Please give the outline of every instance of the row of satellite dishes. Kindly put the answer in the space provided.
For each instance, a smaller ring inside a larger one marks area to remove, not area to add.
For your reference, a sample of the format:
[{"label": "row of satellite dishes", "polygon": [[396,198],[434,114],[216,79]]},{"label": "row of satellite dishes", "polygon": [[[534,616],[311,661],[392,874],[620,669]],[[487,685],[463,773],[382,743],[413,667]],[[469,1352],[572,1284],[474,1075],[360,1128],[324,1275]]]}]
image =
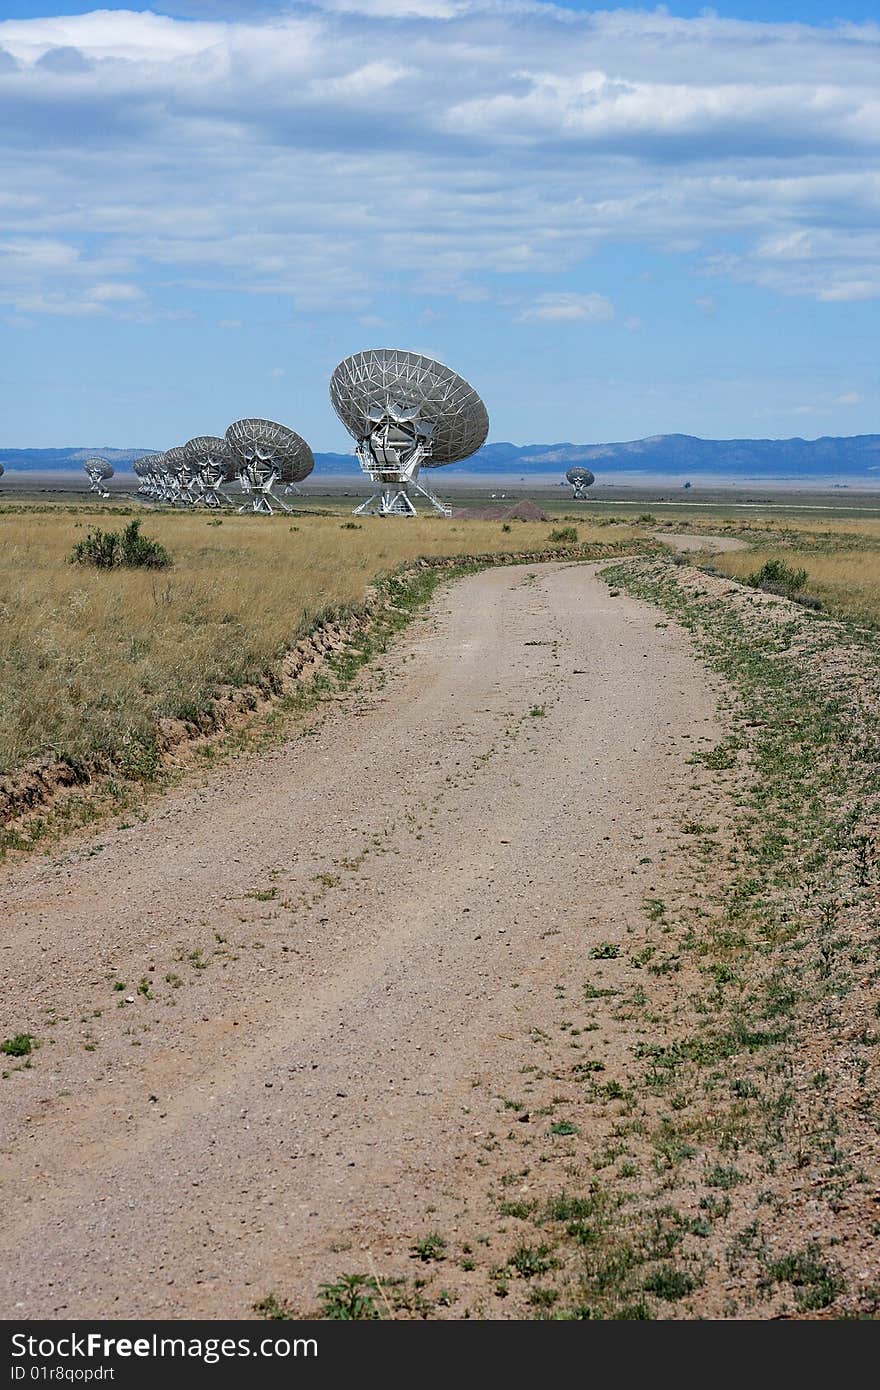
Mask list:
[{"label": "row of satellite dishes", "polygon": [[[488,411],[476,391],[461,376],[439,362],[416,353],[394,349],[372,349],[352,355],[336,366],[330,381],[331,403],[354,441],[361,471],[371,479],[374,491],[368,500],[355,509],[355,514],[416,516],[415,497],[420,495],[439,513],[449,516],[452,510],[420,480],[420,470],[460,462],[479,449],[488,435]],[[283,484],[288,495],[314,470],[314,456],[307,442],[292,429],[265,419],[239,419],[222,436],[198,436],[161,454],[142,456],[133,465],[144,498],[174,505],[203,505],[214,508],[235,504],[223,489],[236,482],[245,500],[238,510],[272,515],[274,506],[291,510],[274,489]],[[110,462],[95,456],[84,463],[93,491],[107,497],[106,482],[114,475]],[[578,499],[594,479],[588,469],[574,468],[566,475]]]}]

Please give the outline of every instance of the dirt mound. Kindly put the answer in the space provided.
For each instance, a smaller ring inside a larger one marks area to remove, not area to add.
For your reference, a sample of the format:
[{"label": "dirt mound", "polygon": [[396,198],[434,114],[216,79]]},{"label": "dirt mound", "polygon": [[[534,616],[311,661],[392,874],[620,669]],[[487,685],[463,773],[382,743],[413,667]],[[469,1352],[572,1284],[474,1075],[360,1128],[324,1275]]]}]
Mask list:
[{"label": "dirt mound", "polygon": [[456,511],[456,517],[487,520],[509,521],[513,520],[546,522],[550,519],[535,503],[526,500],[509,507],[487,507]]}]

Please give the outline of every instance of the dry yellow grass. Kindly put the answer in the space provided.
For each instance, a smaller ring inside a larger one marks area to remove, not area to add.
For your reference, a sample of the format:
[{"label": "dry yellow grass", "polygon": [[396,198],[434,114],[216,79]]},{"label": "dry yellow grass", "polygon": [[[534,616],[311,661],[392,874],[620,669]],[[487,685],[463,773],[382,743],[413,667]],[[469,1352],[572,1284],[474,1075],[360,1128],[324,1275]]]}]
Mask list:
[{"label": "dry yellow grass", "polygon": [[757,570],[769,559],[780,559],[793,569],[806,569],[808,577],[806,592],[817,596],[829,611],[871,627],[880,627],[880,549],[867,548],[816,550],[793,547],[766,548],[762,546],[746,552],[728,553],[714,557],[711,563],[732,577],[742,580]]},{"label": "dry yellow grass", "polygon": [[[746,528],[751,532],[784,533],[803,537],[816,541],[826,537],[831,541],[844,543],[848,540],[859,542],[865,540],[880,544],[880,519],[849,517],[813,517],[805,514],[794,517],[774,515],[758,516],[749,515],[732,522],[729,516],[719,516],[717,523],[719,530]],[[700,529],[711,530],[714,520],[711,515],[700,517]]]},{"label": "dry yellow grass", "polygon": [[[155,727],[161,715],[193,716],[223,683],[243,684],[264,678],[284,651],[325,612],[359,601],[375,576],[417,556],[516,551],[546,547],[551,523],[514,523],[504,532],[500,522],[364,519],[348,530],[343,517],[224,517],[220,526],[207,514],[157,513],[144,517],[144,532],[165,544],[175,559],[171,571],[123,570],[101,571],[66,563],[71,547],[95,525],[120,529],[126,518],[65,511],[16,510],[0,514],[0,773],[12,771],[39,754],[86,761],[106,752],[134,773],[148,772],[155,757]],[[627,524],[578,526],[580,541],[626,540],[641,533]]]},{"label": "dry yellow grass", "polygon": [[750,543],[747,551],[706,554],[704,561],[736,579],[744,580],[769,560],[780,560],[793,569],[805,568],[808,575],[806,592],[818,597],[829,612],[872,628],[880,628],[880,519],[871,518],[815,516],[805,513],[797,516],[751,515],[732,520],[729,515],[705,513],[689,528],[687,523],[664,518],[664,529],[694,529],[700,533],[738,535]]}]

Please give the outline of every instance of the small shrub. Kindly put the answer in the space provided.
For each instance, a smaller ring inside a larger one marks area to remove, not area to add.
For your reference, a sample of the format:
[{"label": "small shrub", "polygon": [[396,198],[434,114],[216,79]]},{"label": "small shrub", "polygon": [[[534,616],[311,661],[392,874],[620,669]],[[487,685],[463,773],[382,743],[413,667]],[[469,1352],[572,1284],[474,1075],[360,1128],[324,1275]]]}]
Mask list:
[{"label": "small shrub", "polygon": [[141,521],[134,518],[126,527],[122,534],[121,543],[122,564],[128,567],[165,568],[171,566],[171,556],[162,544],[154,539],[142,535],[140,531]]},{"label": "small shrub", "polygon": [[562,1221],[580,1220],[593,1217],[602,1209],[602,1198],[598,1195],[593,1195],[586,1197],[571,1196],[563,1191],[559,1196],[549,1199],[546,1206],[545,1215],[547,1220]]},{"label": "small shrub", "polygon": [[117,533],[97,529],[93,532],[89,532],[84,539],[76,543],[70,557],[71,563],[88,564],[98,568],[111,568],[119,563],[119,537]]},{"label": "small shrub", "polygon": [[574,526],[563,527],[552,530],[549,538],[551,542],[576,544],[578,540],[578,531]]},{"label": "small shrub", "polygon": [[831,1268],[821,1258],[821,1248],[815,1243],[811,1243],[805,1251],[791,1254],[767,1265],[766,1283],[787,1283],[794,1289],[795,1299],[800,1311],[812,1311],[827,1307],[844,1287]]},{"label": "small shrub", "polygon": [[646,1281],[644,1286],[645,1291],[653,1293],[659,1298],[669,1301],[676,1301],[693,1292],[696,1286],[696,1282],[692,1276],[686,1272],[669,1265],[658,1268]]},{"label": "small shrub", "polygon": [[523,1220],[527,1219],[535,1208],[535,1201],[506,1201],[499,1204],[499,1211],[502,1216]]},{"label": "small shrub", "polygon": [[32,1052],[35,1040],[32,1035],[25,1033],[20,1033],[0,1043],[0,1053],[15,1057],[27,1056]]},{"label": "small shrub", "polygon": [[547,1258],[550,1253],[550,1249],[545,1243],[537,1247],[522,1245],[516,1250],[510,1259],[509,1264],[523,1279],[529,1279],[547,1273],[554,1265],[555,1261]]},{"label": "small shrub", "polygon": [[546,1309],[552,1307],[558,1300],[560,1296],[559,1291],[551,1288],[539,1287],[535,1286],[531,1291],[529,1297],[529,1302],[534,1306],[540,1309]]},{"label": "small shrub", "polygon": [[737,763],[736,748],[720,743],[717,747],[704,753],[698,753],[693,756],[692,762],[700,762],[710,770],[725,770],[735,767]]},{"label": "small shrub", "polygon": [[603,942],[590,949],[590,954],[593,959],[611,959],[619,957],[620,953],[620,949],[617,945],[607,942]]},{"label": "small shrub", "polygon": [[267,1320],[295,1320],[296,1314],[286,1300],[280,1299],[273,1293],[271,1293],[254,1304],[254,1310],[258,1315]]},{"label": "small shrub", "polygon": [[97,529],[75,544],[69,559],[71,563],[90,565],[97,568],[136,567],[156,569],[169,567],[172,563],[170,554],[160,542],[142,535],[140,531],[141,521],[134,518],[121,533]]},{"label": "small shrub", "polygon": [[440,1261],[444,1259],[447,1246],[445,1238],[438,1233],[431,1233],[415,1243],[411,1248],[411,1256],[425,1262]]},{"label": "small shrub", "polygon": [[734,1165],[727,1166],[716,1164],[706,1172],[706,1184],[711,1187],[715,1187],[724,1190],[729,1190],[743,1181],[743,1176]]},{"label": "small shrub", "polygon": [[345,1274],[334,1283],[323,1283],[319,1289],[322,1317],[331,1320],[378,1320],[381,1316],[373,1296],[379,1290],[376,1280],[369,1276],[358,1274]]},{"label": "small shrub", "polygon": [[803,589],[806,584],[808,576],[806,569],[793,569],[780,559],[769,559],[758,570],[747,576],[747,584],[771,593],[789,597]]}]

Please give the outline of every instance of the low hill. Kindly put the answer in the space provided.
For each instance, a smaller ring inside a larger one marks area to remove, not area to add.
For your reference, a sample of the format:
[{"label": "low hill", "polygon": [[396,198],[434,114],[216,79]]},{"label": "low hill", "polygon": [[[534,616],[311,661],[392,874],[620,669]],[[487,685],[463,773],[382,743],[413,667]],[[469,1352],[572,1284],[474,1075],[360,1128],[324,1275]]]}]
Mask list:
[{"label": "low hill", "polygon": [[[683,434],[669,434],[625,442],[586,444],[564,443],[518,445],[508,442],[489,443],[462,464],[452,466],[455,472],[467,474],[519,474],[523,476],[556,476],[575,464],[587,465],[596,473],[642,472],[657,475],[686,476],[690,474],[757,479],[869,478],[880,471],[880,435],[777,440],[771,439],[707,440]],[[160,451],[143,448],[118,449],[74,447],[50,449],[0,449],[0,462],[7,468],[29,471],[55,471],[81,468],[83,460],[93,453],[107,458],[117,470],[126,471],[141,454]],[[316,453],[316,473],[343,476],[360,472],[354,454]]]}]

